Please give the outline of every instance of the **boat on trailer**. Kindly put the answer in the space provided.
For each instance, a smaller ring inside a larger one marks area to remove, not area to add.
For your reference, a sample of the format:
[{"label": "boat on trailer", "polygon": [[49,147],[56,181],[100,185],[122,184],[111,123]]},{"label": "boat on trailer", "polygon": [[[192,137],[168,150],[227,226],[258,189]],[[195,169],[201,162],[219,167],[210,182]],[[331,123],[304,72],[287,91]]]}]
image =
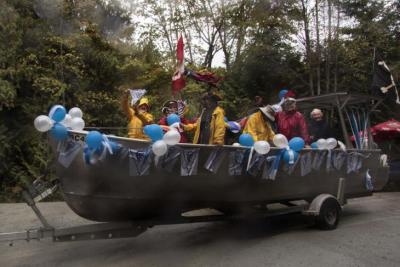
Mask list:
[{"label": "boat on trailer", "polygon": [[[156,165],[154,155],[149,154],[148,167],[145,174],[132,174],[132,159],[129,155],[129,151],[146,151],[152,144],[147,141],[110,136],[109,139],[121,145],[122,149],[95,164],[87,164],[81,157],[77,157],[68,168],[57,163],[57,170],[65,200],[72,210],[84,218],[97,221],[122,221],[154,218],[166,215],[179,214],[185,211],[202,208],[213,208],[226,212],[233,212],[256,205],[297,200],[311,201],[322,193],[336,196],[340,179],[344,179],[346,184],[344,198],[367,196],[372,194],[372,190],[367,188],[366,183],[367,170],[372,179],[374,190],[381,190],[387,181],[387,166],[382,166],[380,150],[372,148],[372,143],[361,149],[353,149],[349,140],[342,110],[346,107],[363,104],[369,104],[370,100],[382,101],[371,97],[346,93],[337,93],[321,96],[298,99],[298,105],[301,110],[311,107],[318,107],[331,110],[336,108],[348,149],[345,153],[340,149],[330,150],[332,165],[330,169],[326,168],[328,152],[311,149],[303,149],[295,166],[286,167],[282,161],[276,176],[272,180],[265,173],[271,167],[267,161],[268,157],[272,158],[280,152],[280,148],[274,148],[258,162],[258,168],[250,174],[248,168],[249,148],[227,145],[221,146],[207,145],[179,144],[169,149],[174,151],[172,156],[167,154],[167,163],[162,156]],[[185,153],[197,158],[197,168],[189,174],[185,173],[182,166]],[[305,156],[314,161],[323,161],[318,169],[314,169],[305,174],[300,163]],[[235,152],[240,156],[241,151],[244,158],[242,168],[236,172],[232,171]],[[87,133],[83,131],[70,131],[71,142],[83,142]],[[352,157],[361,162],[361,166],[355,171],[350,170],[348,164]],[[345,164],[334,164],[335,157],[341,157],[346,159]],[[216,167],[209,168],[210,158],[214,158]]]},{"label": "boat on trailer", "polygon": [[[102,159],[93,164],[88,163],[82,155],[84,148],[84,140],[88,132],[69,130],[69,138],[61,144],[50,137],[49,141],[57,158],[56,171],[65,201],[75,213],[87,219],[104,223],[96,224],[91,228],[57,231],[52,230],[51,235],[55,241],[76,240],[78,235],[92,239],[133,236],[140,233],[152,225],[201,221],[210,221],[244,214],[248,217],[252,213],[264,216],[301,211],[305,215],[314,216],[319,225],[324,229],[334,229],[338,225],[341,210],[347,199],[366,196],[382,189],[388,180],[388,168],[380,149],[373,148],[372,138],[366,138],[363,147],[354,148],[348,134],[348,122],[344,113],[346,108],[367,107],[365,121],[381,102],[380,98],[343,92],[297,99],[298,109],[306,111],[315,108],[322,108],[332,115],[341,126],[346,149],[323,150],[303,148],[294,164],[288,165],[279,160],[281,149],[273,147],[267,155],[259,155],[247,147],[185,144],[178,144],[169,148],[165,156],[157,157],[150,152],[151,142],[108,135],[109,140],[119,144],[117,153],[108,154]],[[204,208],[211,208],[223,212],[217,215],[191,218],[183,216],[184,212]],[[35,210],[45,227],[34,235],[40,238],[49,226],[39,212]],[[75,156],[66,164],[60,161],[60,157],[70,154],[72,150]],[[275,203],[285,204],[284,208],[277,210],[269,209],[270,204]],[[34,195],[24,194],[31,207],[35,207]],[[278,161],[279,165],[275,176],[273,165]],[[370,129],[366,127],[367,135],[371,136]],[[23,233],[19,237],[26,239]]]}]

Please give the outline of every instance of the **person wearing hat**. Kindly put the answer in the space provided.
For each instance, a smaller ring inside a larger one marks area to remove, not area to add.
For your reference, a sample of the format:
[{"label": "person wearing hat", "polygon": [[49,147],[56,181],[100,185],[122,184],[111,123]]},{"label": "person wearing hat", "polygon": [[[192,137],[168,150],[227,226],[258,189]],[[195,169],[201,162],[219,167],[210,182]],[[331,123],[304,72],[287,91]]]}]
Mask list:
[{"label": "person wearing hat", "polygon": [[[176,114],[180,116],[180,122],[183,124],[188,124],[189,122],[184,116],[187,107],[186,106],[184,102],[185,101],[180,101],[170,100],[166,102],[165,102],[161,110],[164,116],[159,120],[159,125],[164,126],[169,126],[168,123],[167,119],[170,114]],[[181,136],[180,143],[186,143],[188,142],[188,138],[186,132],[180,127],[177,129]]]},{"label": "person wearing hat", "polygon": [[144,134],[143,129],[144,126],[148,125],[153,123],[153,115],[149,113],[149,102],[147,98],[143,97],[140,99],[138,104],[131,107],[128,100],[130,94],[128,89],[124,95],[122,102],[122,109],[126,114],[129,120],[128,127],[128,137],[131,138],[150,140],[148,136]]},{"label": "person wearing hat", "polygon": [[252,135],[254,141],[262,141],[260,140],[268,141],[272,141],[275,135],[274,131],[273,131],[270,123],[274,123],[275,119],[274,115],[274,111],[270,105],[266,105],[268,106],[258,108],[259,110],[249,116],[243,132]]},{"label": "person wearing hat", "polygon": [[195,123],[191,124],[182,124],[185,131],[190,131],[195,130],[193,141],[194,144],[204,144],[223,145],[224,143],[226,127],[224,119],[225,113],[223,109],[218,106],[218,102],[222,99],[219,95],[210,92],[203,95],[202,100],[203,109],[199,117]]},{"label": "person wearing hat", "polygon": [[324,119],[323,117],[323,113],[320,109],[316,108],[315,107],[310,114],[311,119],[308,130],[309,130],[310,137],[310,141],[311,143],[316,141],[322,138],[326,139],[334,136],[334,134],[332,134],[332,130]]},{"label": "person wearing hat", "polygon": [[283,103],[281,112],[277,112],[275,116],[277,128],[278,133],[285,135],[288,140],[292,139],[294,137],[300,137],[304,140],[306,145],[310,145],[310,140],[307,127],[306,122],[302,114],[296,110],[296,99],[292,98],[286,98]]}]

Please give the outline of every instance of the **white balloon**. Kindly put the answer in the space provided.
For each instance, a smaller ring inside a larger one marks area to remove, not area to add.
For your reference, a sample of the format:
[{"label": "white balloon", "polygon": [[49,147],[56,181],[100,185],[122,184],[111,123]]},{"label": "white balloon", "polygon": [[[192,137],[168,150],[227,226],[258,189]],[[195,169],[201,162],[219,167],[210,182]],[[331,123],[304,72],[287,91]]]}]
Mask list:
[{"label": "white balloon", "polygon": [[327,147],[328,149],[332,149],[336,148],[336,147],[338,144],[337,140],[334,138],[329,138],[325,141],[327,142]]},{"label": "white balloon", "polygon": [[36,117],[34,121],[34,125],[37,130],[41,132],[45,132],[51,129],[53,125],[53,122],[48,116],[44,115],[39,115],[41,116]]},{"label": "white balloon", "polygon": [[270,150],[270,146],[268,142],[266,141],[257,141],[256,143],[255,141],[254,147],[255,151],[259,154],[263,155],[267,154]]},{"label": "white balloon", "polygon": [[167,152],[168,148],[166,143],[162,140],[158,140],[152,145],[152,149],[153,153],[157,156],[161,156],[165,154]]},{"label": "white balloon", "polygon": [[233,146],[239,147],[242,146],[238,143],[236,142],[231,145]]},{"label": "white balloon", "polygon": [[74,117],[74,119],[73,117],[71,121],[71,125],[70,127],[74,130],[79,130],[79,131],[84,129],[85,125],[85,123],[83,119],[79,117]]},{"label": "white balloon", "polygon": [[71,127],[72,119],[71,115],[67,114],[66,115],[63,121],[61,121],[61,125],[62,123],[65,127],[69,128]]},{"label": "white balloon", "polygon": [[273,139],[273,143],[274,143],[276,147],[283,148],[285,148],[289,146],[287,138],[282,134],[276,134]]},{"label": "white balloon", "polygon": [[74,107],[70,109],[68,113],[72,118],[82,118],[83,114],[81,109],[77,107]]},{"label": "white balloon", "polygon": [[338,140],[338,144],[341,150],[346,151],[346,147],[343,142],[339,141]]},{"label": "white balloon", "polygon": [[174,128],[170,128],[172,129],[170,130],[164,134],[163,139],[163,140],[167,145],[171,145],[171,146],[175,145],[179,143],[181,137],[179,132]]},{"label": "white balloon", "polygon": [[328,140],[324,139],[320,138],[322,139],[317,140],[317,147],[320,149],[327,149],[327,141]]}]

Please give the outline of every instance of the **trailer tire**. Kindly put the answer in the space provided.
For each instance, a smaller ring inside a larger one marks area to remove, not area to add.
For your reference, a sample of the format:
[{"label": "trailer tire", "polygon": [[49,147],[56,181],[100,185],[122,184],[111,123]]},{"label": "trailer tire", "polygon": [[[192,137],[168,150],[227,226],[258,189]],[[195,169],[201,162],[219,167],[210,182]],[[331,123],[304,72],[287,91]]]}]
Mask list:
[{"label": "trailer tire", "polygon": [[332,198],[329,198],[325,199],[320,208],[319,214],[316,219],[316,223],[318,227],[322,230],[331,230],[336,229],[337,226],[339,222],[341,213],[341,207],[336,199]]}]

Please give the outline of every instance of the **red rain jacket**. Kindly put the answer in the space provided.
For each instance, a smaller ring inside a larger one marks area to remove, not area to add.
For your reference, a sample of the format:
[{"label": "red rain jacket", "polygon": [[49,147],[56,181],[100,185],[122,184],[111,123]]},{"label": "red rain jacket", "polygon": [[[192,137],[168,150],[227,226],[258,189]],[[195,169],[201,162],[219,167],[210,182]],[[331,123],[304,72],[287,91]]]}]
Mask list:
[{"label": "red rain jacket", "polygon": [[304,118],[302,114],[298,111],[294,111],[286,112],[282,111],[275,114],[277,128],[277,132],[281,134],[285,135],[289,142],[293,137],[300,137],[304,140],[307,145],[309,144],[310,140],[306,123]]}]

